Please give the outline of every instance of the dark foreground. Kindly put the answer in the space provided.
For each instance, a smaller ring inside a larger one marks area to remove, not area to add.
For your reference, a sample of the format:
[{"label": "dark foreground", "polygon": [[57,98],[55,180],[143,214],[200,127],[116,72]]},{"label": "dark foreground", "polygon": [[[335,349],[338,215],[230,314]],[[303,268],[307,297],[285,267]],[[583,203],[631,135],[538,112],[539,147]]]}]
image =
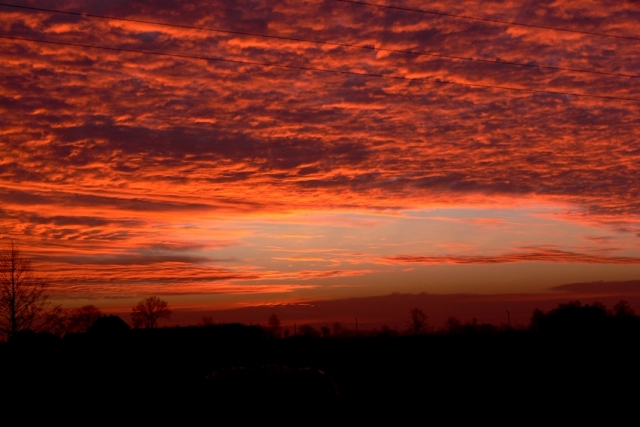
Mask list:
[{"label": "dark foreground", "polygon": [[48,414],[53,418],[65,418],[89,411],[96,417],[140,417],[148,420],[172,416],[185,418],[219,420],[229,416],[237,419],[305,414],[306,420],[341,417],[375,417],[379,414],[413,414],[454,424],[458,421],[509,419],[517,412],[519,419],[560,415],[570,417],[575,413],[607,412],[614,416],[623,415],[637,406],[640,365],[640,336],[635,332],[610,334],[550,335],[521,332],[488,334],[329,339],[310,339],[298,336],[285,339],[264,338],[261,328],[236,325],[219,325],[210,327],[172,328],[107,335],[78,334],[59,339],[45,336],[31,336],[0,346],[1,380],[4,408],[28,402],[33,411]]}]

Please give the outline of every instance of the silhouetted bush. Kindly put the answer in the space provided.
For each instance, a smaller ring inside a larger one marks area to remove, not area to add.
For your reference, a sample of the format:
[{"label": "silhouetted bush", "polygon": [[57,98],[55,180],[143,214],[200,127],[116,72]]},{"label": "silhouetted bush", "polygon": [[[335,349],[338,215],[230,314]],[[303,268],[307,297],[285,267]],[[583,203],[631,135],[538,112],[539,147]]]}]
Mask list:
[{"label": "silhouetted bush", "polygon": [[316,329],[310,325],[301,325],[298,329],[298,333],[303,336],[310,338],[318,338],[321,336],[320,335]]},{"label": "silhouetted bush", "polygon": [[533,313],[530,328],[531,330],[545,333],[576,334],[603,332],[607,329],[607,314],[606,309],[602,304],[586,305],[582,305],[578,300],[564,304],[560,304],[557,308],[550,310],[547,314],[537,308]]}]

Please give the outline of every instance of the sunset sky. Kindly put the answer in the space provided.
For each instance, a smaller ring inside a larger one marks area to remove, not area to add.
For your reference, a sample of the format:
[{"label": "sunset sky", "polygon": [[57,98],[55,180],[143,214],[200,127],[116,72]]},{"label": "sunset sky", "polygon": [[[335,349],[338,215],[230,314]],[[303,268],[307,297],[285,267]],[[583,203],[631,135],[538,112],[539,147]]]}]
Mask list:
[{"label": "sunset sky", "polygon": [[[597,296],[632,300],[640,295],[640,4],[630,1],[466,1],[370,0],[370,4],[333,0],[150,1],[15,1],[0,5],[0,244],[12,239],[51,283],[51,300],[68,308],[91,304],[107,311],[127,310],[144,296],[159,295],[177,312],[203,312],[266,305],[270,309],[327,300],[353,301],[342,313],[347,319],[358,315],[357,301],[397,293],[447,297],[449,310],[462,317],[476,315],[468,308],[456,310],[456,295],[475,295],[477,303],[517,295],[520,300],[563,299]],[[7,4],[76,13],[72,14],[12,7]]]}]

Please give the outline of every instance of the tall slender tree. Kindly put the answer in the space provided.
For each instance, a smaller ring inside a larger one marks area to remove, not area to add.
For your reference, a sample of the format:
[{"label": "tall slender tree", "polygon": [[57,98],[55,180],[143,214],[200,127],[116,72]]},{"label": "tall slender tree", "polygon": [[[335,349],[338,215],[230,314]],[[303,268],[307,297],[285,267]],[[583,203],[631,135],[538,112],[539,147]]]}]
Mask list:
[{"label": "tall slender tree", "polygon": [[46,293],[48,283],[35,274],[31,265],[31,261],[23,256],[12,240],[0,255],[0,332],[7,335],[12,336],[25,329],[35,329],[40,321],[46,323],[46,308],[48,304],[48,297]]},{"label": "tall slender tree", "polygon": [[281,322],[279,318],[273,313],[269,318],[267,323],[268,325],[268,329],[271,334],[276,337],[280,337],[281,326]]},{"label": "tall slender tree", "polygon": [[418,335],[426,331],[427,323],[427,317],[423,311],[417,308],[412,308],[410,315],[410,319],[408,322],[409,327],[414,335]]}]

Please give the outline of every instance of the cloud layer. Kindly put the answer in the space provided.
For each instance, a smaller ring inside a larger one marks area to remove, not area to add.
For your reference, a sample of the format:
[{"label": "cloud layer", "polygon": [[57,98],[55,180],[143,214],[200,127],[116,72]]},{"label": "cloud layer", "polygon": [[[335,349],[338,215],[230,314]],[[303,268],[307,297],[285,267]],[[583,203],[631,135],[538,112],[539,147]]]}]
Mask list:
[{"label": "cloud layer", "polygon": [[[287,1],[188,2],[144,1],[90,3],[52,0],[15,2],[21,5],[229,31],[219,32],[69,15],[0,6],[0,36],[182,55],[157,55],[0,39],[0,234],[17,239],[45,264],[47,271],[77,271],[53,276],[73,283],[114,280],[123,256],[136,266],[120,272],[123,281],[137,287],[140,281],[171,283],[176,265],[188,266],[189,282],[209,281],[213,293],[216,281],[305,279],[309,276],[364,274],[310,269],[283,271],[219,252],[246,243],[253,230],[210,225],[240,218],[263,218],[322,210],[387,213],[438,206],[507,206],[528,203],[555,204],[560,218],[640,236],[640,142],[640,64],[637,41],[482,22],[325,0]],[[569,0],[533,2],[429,2],[429,9],[456,14],[636,37],[638,13],[633,1],[608,5]],[[563,249],[491,256],[368,254],[373,263],[491,263],[531,261],[637,264],[636,255],[591,255]],[[394,52],[392,50],[632,75],[628,77],[565,71]],[[478,87],[474,85],[631,98],[637,102]],[[242,35],[238,32],[384,48],[377,50]],[[381,78],[255,65],[261,63],[398,77]],[[404,0],[402,7],[424,8],[423,2]],[[183,56],[217,58],[245,63],[193,59]]]}]

